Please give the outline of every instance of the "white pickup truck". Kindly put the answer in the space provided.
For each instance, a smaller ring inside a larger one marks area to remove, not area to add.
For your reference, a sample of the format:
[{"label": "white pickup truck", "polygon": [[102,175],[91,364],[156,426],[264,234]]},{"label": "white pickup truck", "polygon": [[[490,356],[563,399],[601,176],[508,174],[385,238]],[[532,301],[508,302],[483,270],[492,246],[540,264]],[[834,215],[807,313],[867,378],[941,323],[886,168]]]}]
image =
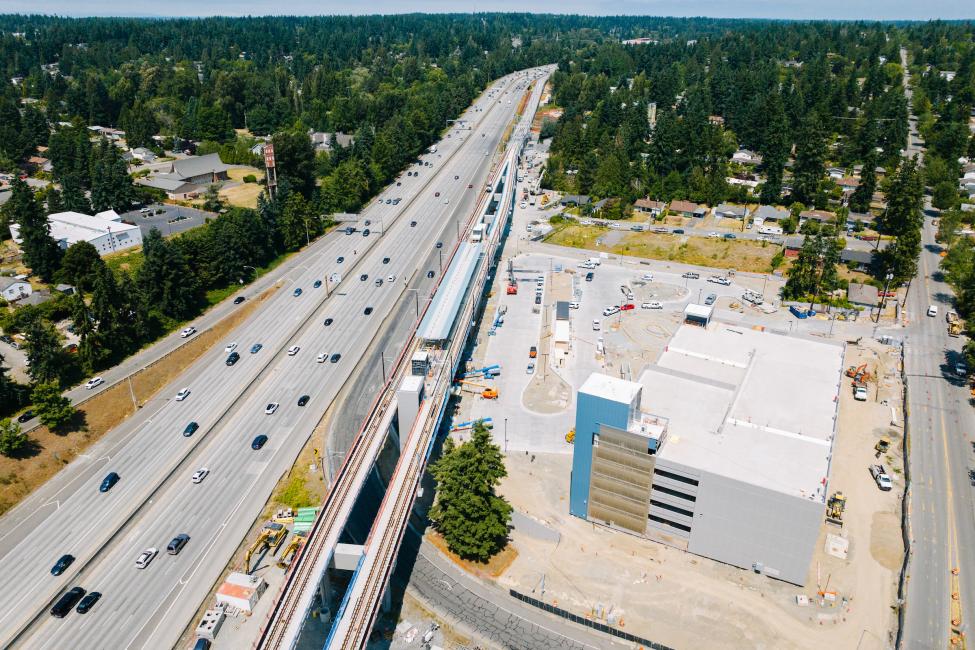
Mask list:
[{"label": "white pickup truck", "polygon": [[870,466],[870,472],[880,490],[885,491],[890,491],[892,488],[892,482],[883,465],[878,464]]}]

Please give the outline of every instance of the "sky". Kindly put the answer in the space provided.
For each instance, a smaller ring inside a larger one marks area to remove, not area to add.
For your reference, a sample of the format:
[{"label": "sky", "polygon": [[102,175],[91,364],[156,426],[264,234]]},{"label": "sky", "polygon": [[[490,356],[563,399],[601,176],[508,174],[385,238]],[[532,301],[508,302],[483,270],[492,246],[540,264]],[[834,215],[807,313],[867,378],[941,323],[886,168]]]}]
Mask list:
[{"label": "sky", "polygon": [[705,16],[731,18],[912,20],[975,18],[975,3],[971,0],[785,0],[535,0],[528,5],[522,0],[375,0],[353,3],[330,0],[290,0],[284,3],[254,0],[127,0],[123,3],[118,0],[0,0],[0,13],[40,13],[73,16],[180,16],[293,14],[298,15],[403,13],[414,12],[441,13],[500,11],[604,15]]}]

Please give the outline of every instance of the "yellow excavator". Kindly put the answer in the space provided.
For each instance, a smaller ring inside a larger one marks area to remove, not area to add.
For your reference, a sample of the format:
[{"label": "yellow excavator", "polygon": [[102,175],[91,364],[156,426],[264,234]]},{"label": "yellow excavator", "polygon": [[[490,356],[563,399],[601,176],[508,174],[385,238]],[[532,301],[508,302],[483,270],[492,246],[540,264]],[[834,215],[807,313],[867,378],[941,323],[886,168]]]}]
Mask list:
[{"label": "yellow excavator", "polygon": [[[301,531],[295,533],[285,547],[276,565],[282,569],[287,569],[307,540],[307,531]],[[294,556],[289,558],[292,554]]]},{"label": "yellow excavator", "polygon": [[264,526],[254,543],[248,548],[245,554],[244,563],[245,574],[251,572],[250,562],[254,553],[260,549],[268,548],[275,549],[284,539],[287,534],[287,530],[284,525],[269,520]]},{"label": "yellow excavator", "polygon": [[843,526],[842,517],[846,503],[846,497],[840,492],[835,492],[829,499],[827,503],[827,511],[826,518],[827,522]]}]

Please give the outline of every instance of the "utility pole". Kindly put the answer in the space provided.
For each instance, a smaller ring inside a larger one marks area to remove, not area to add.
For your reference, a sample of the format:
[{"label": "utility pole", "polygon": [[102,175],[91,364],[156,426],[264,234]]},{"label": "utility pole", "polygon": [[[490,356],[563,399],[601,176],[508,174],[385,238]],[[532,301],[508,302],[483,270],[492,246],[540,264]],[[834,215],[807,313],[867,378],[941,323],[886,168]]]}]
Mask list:
[{"label": "utility pole", "polygon": [[882,292],[879,308],[874,322],[879,324],[880,317],[883,311],[890,283],[894,277],[892,273],[887,273],[885,277],[885,283],[883,293]]}]

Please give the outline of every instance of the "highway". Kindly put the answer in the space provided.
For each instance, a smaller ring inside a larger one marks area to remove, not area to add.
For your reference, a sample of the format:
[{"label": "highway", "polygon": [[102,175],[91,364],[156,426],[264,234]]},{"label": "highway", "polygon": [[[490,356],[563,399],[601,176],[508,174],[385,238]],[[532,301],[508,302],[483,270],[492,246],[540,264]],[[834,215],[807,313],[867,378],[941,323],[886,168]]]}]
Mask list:
[{"label": "highway", "polygon": [[[14,639],[31,647],[171,647],[260,511],[277,480],[291,465],[324,411],[347,380],[410,282],[421,293],[429,283],[420,261],[427,259],[438,237],[453,235],[450,220],[477,199],[502,132],[516,105],[481,99],[461,117],[470,121],[474,131],[453,128],[436,153],[422,156],[431,166],[413,166],[420,176],[404,176],[382,196],[403,198],[399,207],[374,202],[361,213],[359,231],[369,219],[371,234],[333,235],[307,253],[283,286],[231,335],[242,358],[233,368],[226,366],[223,348],[213,349],[124,425],[129,434],[105,457],[91,461],[88,475],[63,488],[55,509],[3,552],[0,567],[18,588],[0,595],[0,646]],[[63,590],[76,584],[103,593],[102,601],[81,620],[75,613],[62,620],[48,617],[44,610]],[[192,540],[176,558],[165,554],[166,543],[178,533],[188,533]],[[63,576],[50,576],[49,568],[63,552],[78,558]],[[135,568],[135,556],[150,545],[163,551],[145,570]],[[122,480],[106,494],[97,488],[107,471],[118,471]],[[204,465],[212,472],[201,484],[192,484],[189,475]],[[249,443],[260,433],[270,438],[261,451],[252,450]],[[317,354],[342,355],[336,362],[316,363]],[[190,438],[181,433],[190,420],[200,425]],[[192,392],[184,402],[172,398],[184,386]],[[282,404],[272,416],[263,412],[270,401]],[[308,406],[298,408],[296,401],[303,394],[311,396]],[[518,80],[512,75],[501,82],[511,90]],[[301,348],[293,357],[284,352],[293,344]],[[249,350],[256,342],[264,347],[253,355]],[[342,274],[340,282],[325,282],[335,274]]]},{"label": "highway", "polygon": [[[918,270],[907,303],[908,325],[905,338],[905,372],[908,382],[911,487],[909,501],[912,546],[908,574],[905,616],[901,648],[946,648],[952,628],[969,631],[975,619],[975,564],[970,553],[975,546],[975,499],[967,471],[975,466],[975,422],[967,380],[953,374],[954,364],[960,360],[965,337],[948,337],[944,313],[953,307],[954,293],[939,273],[940,248],[935,241],[936,227],[931,219],[925,219]],[[921,159],[923,151],[912,136],[904,155]],[[929,305],[939,306],[938,317],[925,316]],[[916,133],[917,120],[913,114],[909,117],[910,133]],[[907,51],[900,49],[907,84]],[[953,610],[953,593],[959,594],[957,604]],[[928,197],[924,198],[926,211],[931,209]]]}]

